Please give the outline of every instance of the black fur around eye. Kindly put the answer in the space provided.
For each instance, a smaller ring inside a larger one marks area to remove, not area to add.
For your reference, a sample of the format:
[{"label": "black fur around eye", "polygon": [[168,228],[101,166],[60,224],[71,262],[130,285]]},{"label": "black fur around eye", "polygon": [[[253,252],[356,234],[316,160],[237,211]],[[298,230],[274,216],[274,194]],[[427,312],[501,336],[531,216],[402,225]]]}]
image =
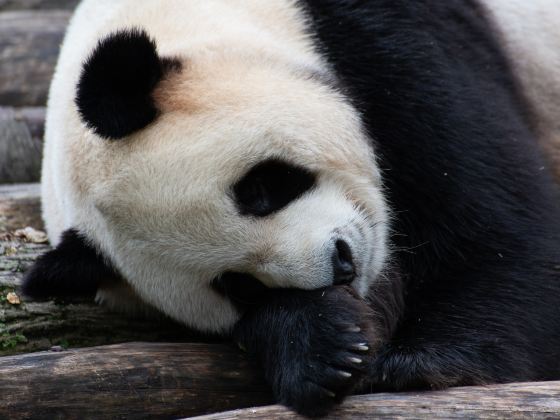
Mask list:
[{"label": "black fur around eye", "polygon": [[242,214],[263,217],[282,209],[314,186],[316,177],[306,169],[276,159],[272,159],[260,163],[255,166],[239,181],[233,187],[236,202]]}]

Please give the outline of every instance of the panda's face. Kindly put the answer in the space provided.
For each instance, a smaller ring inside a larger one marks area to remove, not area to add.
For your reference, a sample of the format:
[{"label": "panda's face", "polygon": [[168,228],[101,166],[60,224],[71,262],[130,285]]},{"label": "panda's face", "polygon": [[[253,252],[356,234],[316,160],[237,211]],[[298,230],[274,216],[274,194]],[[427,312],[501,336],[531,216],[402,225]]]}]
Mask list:
[{"label": "panda's face", "polygon": [[168,76],[159,84],[153,95],[160,114],[150,125],[117,141],[109,141],[88,134],[87,165],[77,164],[75,178],[94,211],[88,211],[85,229],[107,253],[121,272],[143,297],[168,314],[198,328],[216,330],[228,328],[235,317],[233,308],[213,287],[218,279],[232,275],[251,277],[270,287],[318,288],[334,284],[350,283],[363,296],[382,268],[386,257],[387,215],[373,150],[362,130],[355,110],[332,88],[309,70],[231,60],[223,62],[210,56],[198,61],[193,60]]}]

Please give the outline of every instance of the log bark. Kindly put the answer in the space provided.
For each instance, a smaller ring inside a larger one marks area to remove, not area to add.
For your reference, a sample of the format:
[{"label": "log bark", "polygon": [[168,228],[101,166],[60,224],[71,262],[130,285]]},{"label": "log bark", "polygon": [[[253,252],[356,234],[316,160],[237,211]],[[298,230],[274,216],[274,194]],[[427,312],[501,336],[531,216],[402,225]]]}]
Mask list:
[{"label": "log bark", "polygon": [[[40,230],[44,227],[40,214],[40,188],[39,184],[16,184],[14,185],[0,185],[0,240],[7,240],[8,233],[25,227],[30,226]],[[0,251],[0,258],[4,254]]]},{"label": "log bark", "polygon": [[45,109],[41,107],[28,107],[22,108],[0,107],[0,183],[10,183],[33,182],[39,181],[42,155],[42,140],[44,132]]},{"label": "log bark", "polygon": [[[155,418],[186,417],[243,407],[255,407],[197,417],[198,420],[267,419],[275,418],[304,419],[280,405],[262,406],[272,402],[272,396],[259,371],[238,349],[231,345],[194,343],[183,344],[155,343],[128,343],[126,344],[56,352],[43,352],[25,355],[0,358],[0,417],[45,419],[58,418]],[[515,419],[556,419],[560,417],[560,382],[509,384],[481,387],[467,387],[433,392],[383,393],[350,397],[326,419],[457,419],[461,418],[480,419],[510,418]]]},{"label": "log bark", "polygon": [[49,83],[53,73],[60,46],[71,12],[63,10],[52,10],[40,11],[6,11],[0,13],[0,104],[15,106],[40,106],[45,105]]},{"label": "log bark", "polygon": [[71,10],[78,4],[79,0],[0,0],[0,11],[9,10],[43,10],[62,9]]},{"label": "log bark", "polygon": [[77,0],[0,0],[0,105],[4,106],[0,111],[0,183],[35,182],[39,180],[44,123],[44,108],[35,107],[45,105],[49,86],[59,51],[59,47],[73,7],[77,4]]},{"label": "log bark", "polygon": [[9,120],[23,123],[26,127],[33,139],[42,140],[44,133],[45,117],[46,111],[45,107],[23,107],[19,108],[9,107],[4,107],[0,106],[0,120]]},{"label": "log bark", "polygon": [[[397,393],[385,393],[357,396],[349,398],[324,419],[329,420],[347,419],[351,420],[374,419],[497,419],[560,419],[560,382],[544,382],[542,383],[531,383],[509,384],[480,387],[465,387],[433,392]],[[304,419],[293,412],[279,405],[246,409],[198,417],[192,420],[242,420],[277,419]]]},{"label": "log bark", "polygon": [[[162,316],[160,319],[134,319],[111,312],[89,301],[74,300],[38,302],[21,297],[18,291],[24,271],[29,267],[38,256],[50,249],[48,245],[29,242],[14,235],[15,231],[29,226],[39,230],[43,227],[39,213],[39,184],[0,186],[0,355],[11,354],[48,349],[53,346],[72,347],[92,346],[136,340],[149,341],[179,341],[202,340],[202,336]],[[20,301],[19,305],[10,303],[7,296],[14,292]],[[205,336],[206,341],[213,340]]]},{"label": "log bark", "polygon": [[0,418],[67,419],[100,418],[124,418],[128,419],[185,417],[242,407],[272,403],[270,391],[260,374],[237,348],[223,344],[197,344],[130,343],[126,344],[57,352],[43,352],[26,355],[0,358]]}]

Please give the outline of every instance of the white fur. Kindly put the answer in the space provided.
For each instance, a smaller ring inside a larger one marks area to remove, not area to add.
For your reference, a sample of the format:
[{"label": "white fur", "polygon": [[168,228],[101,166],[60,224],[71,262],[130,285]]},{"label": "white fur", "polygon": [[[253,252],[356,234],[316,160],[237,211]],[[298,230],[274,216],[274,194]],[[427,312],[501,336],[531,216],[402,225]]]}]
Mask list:
[{"label": "white fur", "polygon": [[557,169],[560,177],[560,17],[560,0],[484,0],[483,1],[496,25],[503,45],[523,90],[533,109],[533,115],[537,120],[537,128],[548,154],[552,159],[553,167]]},{"label": "white fur", "polygon": [[[387,212],[381,191],[380,178],[369,140],[364,134],[356,111],[340,94],[309,76],[330,72],[306,33],[306,24],[294,0],[85,0],[79,7],[70,24],[50,92],[48,107],[43,175],[43,213],[51,243],[56,244],[63,230],[74,227],[85,233],[113,262],[140,298],[183,323],[206,331],[228,331],[238,316],[232,305],[210,288],[209,281],[227,270],[249,272],[269,286],[315,288],[332,283],[331,257],[336,239],[343,238],[350,244],[358,265],[358,278],[353,284],[363,296],[384,266],[386,258]],[[154,94],[163,115],[146,128],[120,141],[107,141],[88,131],[80,120],[73,99],[82,64],[99,39],[116,30],[139,26],[155,38],[160,55],[179,58],[184,64],[182,72],[169,76]],[[319,174],[317,187],[274,215],[259,219],[239,215],[231,196],[231,186],[256,163],[273,156],[285,159]],[[110,290],[101,291],[99,298],[115,305],[123,305]]]}]

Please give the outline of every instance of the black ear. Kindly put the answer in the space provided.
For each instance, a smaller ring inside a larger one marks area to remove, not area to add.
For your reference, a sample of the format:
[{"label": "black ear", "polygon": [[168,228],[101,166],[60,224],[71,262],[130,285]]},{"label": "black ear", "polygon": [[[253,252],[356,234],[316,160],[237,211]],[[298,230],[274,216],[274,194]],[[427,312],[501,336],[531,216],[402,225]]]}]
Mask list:
[{"label": "black ear", "polygon": [[23,294],[38,299],[42,299],[50,297],[93,296],[102,282],[113,281],[120,279],[118,275],[95,249],[75,230],[71,229],[64,232],[61,241],[58,246],[40,257],[26,273],[23,281],[22,290]]},{"label": "black ear", "polygon": [[118,139],[145,127],[155,119],[158,113],[152,95],[153,90],[169,69],[180,67],[178,60],[163,59],[158,56],[155,43],[142,29],[130,29],[113,33],[100,41],[90,56],[84,64],[77,88],[76,104],[83,121],[100,136],[111,139]]}]

